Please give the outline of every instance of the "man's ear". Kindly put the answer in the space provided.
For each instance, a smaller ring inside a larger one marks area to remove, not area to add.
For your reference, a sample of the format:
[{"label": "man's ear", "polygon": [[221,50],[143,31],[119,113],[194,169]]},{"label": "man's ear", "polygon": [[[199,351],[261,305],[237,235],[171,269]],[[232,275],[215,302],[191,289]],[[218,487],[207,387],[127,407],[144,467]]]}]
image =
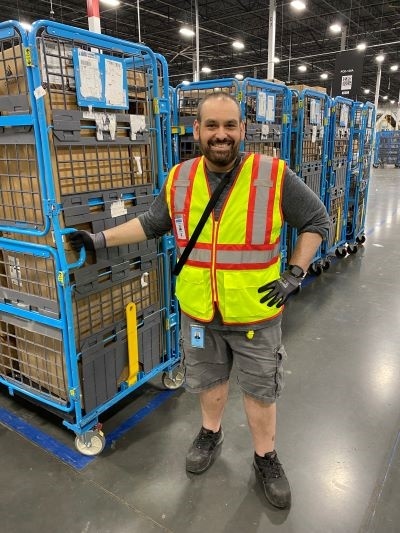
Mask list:
[{"label": "man's ear", "polygon": [[245,126],[244,121],[241,121],[240,126],[240,136],[241,140],[244,140],[245,136]]},{"label": "man's ear", "polygon": [[193,136],[195,141],[198,141],[199,139],[199,133],[200,125],[197,119],[196,118],[193,124]]}]

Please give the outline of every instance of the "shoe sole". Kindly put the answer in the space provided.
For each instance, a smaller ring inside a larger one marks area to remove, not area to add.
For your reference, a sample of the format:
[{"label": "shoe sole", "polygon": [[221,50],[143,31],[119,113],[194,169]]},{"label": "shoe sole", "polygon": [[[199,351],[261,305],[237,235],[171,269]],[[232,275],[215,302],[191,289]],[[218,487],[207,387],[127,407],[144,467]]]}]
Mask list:
[{"label": "shoe sole", "polygon": [[268,502],[274,507],[282,510],[290,508],[291,504],[291,501],[286,504],[282,505],[280,505],[272,501],[268,495],[265,489],[262,475],[259,471],[256,465],[253,462],[254,471],[255,469],[256,478],[258,479],[262,486],[264,495]]},{"label": "shoe sole", "polygon": [[217,444],[215,449],[215,453],[211,456],[210,461],[201,469],[196,469],[196,470],[186,464],[186,471],[193,474],[200,474],[206,471],[213,463],[220,454],[221,453],[222,445],[224,439],[224,435],[222,431],[221,433],[221,437]]}]

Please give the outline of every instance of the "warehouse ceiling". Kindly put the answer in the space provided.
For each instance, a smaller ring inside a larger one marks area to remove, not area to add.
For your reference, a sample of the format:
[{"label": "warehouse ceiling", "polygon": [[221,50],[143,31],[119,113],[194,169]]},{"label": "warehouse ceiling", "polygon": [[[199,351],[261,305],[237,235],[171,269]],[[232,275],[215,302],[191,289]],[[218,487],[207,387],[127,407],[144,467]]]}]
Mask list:
[{"label": "warehouse ceiling", "polygon": [[[277,1],[275,55],[281,61],[274,66],[274,78],[293,84],[307,84],[326,87],[329,94],[335,67],[335,56],[344,44],[346,49],[355,48],[358,43],[365,41],[368,45],[365,54],[362,88],[371,90],[369,95],[359,94],[359,100],[374,99],[377,75],[377,64],[375,57],[382,52],[385,56],[380,87],[380,96],[398,100],[400,88],[400,0],[337,0],[330,2],[323,0],[307,0],[307,8],[300,12],[294,10],[289,1]],[[239,74],[267,79],[269,10],[269,0],[198,0],[200,67],[207,65],[212,69],[211,73],[200,75],[202,80],[229,77]],[[193,79],[193,58],[195,50],[195,38],[184,38],[178,31],[183,24],[195,27],[195,0],[121,0],[119,8],[112,8],[100,3],[101,32],[138,43],[140,30],[141,41],[154,51],[163,54],[168,61],[171,85],[176,85],[184,79]],[[86,0],[0,0],[2,20],[14,19],[29,22],[44,18],[87,29],[88,25]],[[329,25],[337,21],[345,27],[345,37],[340,33],[335,35],[329,29]],[[231,43],[237,39],[243,41],[245,48],[241,51],[234,50]],[[297,69],[300,64],[306,65],[307,71],[303,73]],[[397,72],[389,69],[394,63],[399,65]],[[329,77],[325,81],[320,77],[322,73],[327,73]]]}]

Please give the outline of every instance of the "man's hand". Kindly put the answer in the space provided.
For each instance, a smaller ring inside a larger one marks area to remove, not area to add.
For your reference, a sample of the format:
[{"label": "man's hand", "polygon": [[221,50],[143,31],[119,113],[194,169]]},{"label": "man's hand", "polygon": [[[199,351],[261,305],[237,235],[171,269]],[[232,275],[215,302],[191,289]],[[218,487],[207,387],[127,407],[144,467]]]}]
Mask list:
[{"label": "man's hand", "polygon": [[280,278],[263,286],[258,289],[258,293],[262,293],[267,291],[269,292],[260,299],[260,303],[268,302],[267,304],[270,308],[274,305],[279,308],[286,302],[289,296],[297,290],[300,289],[302,278],[297,278],[290,273],[291,272],[287,270],[282,273]]},{"label": "man's hand", "polygon": [[83,230],[79,230],[68,235],[68,239],[73,249],[79,253],[83,246],[86,251],[94,251],[98,249],[105,248],[106,244],[105,238],[103,232],[99,232],[94,234]]}]

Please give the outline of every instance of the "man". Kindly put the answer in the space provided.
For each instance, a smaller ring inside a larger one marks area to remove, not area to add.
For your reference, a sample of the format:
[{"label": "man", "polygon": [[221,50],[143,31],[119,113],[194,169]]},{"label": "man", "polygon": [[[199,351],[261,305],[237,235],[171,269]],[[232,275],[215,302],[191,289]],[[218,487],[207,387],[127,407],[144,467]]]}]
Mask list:
[{"label": "man", "polygon": [[[228,397],[229,376],[234,363],[244,400],[244,406],[255,449],[253,466],[268,501],[277,508],[288,508],[291,502],[290,486],[275,450],[276,403],[283,386],[283,361],[286,356],[281,340],[281,315],[284,303],[290,294],[298,290],[307,269],[328,229],[329,220],[325,207],[315,194],[280,160],[254,154],[239,155],[239,148],[245,134],[240,108],[235,99],[224,93],[213,93],[200,103],[194,126],[194,139],[199,142],[203,156],[175,166],[171,171],[161,192],[147,212],[124,224],[97,234],[77,232],[70,237],[76,250],[83,245],[90,250],[142,241],[173,230],[180,253],[185,249],[212,193],[225,176],[229,179],[177,279],[176,292],[182,313],[181,322],[186,373],[185,384],[187,390],[199,395],[203,426],[189,450],[186,459],[186,470],[192,473],[202,473],[211,465],[220,450],[224,437],[221,425],[224,408]],[[280,241],[284,220],[298,229],[299,236],[291,258],[289,269],[280,275]]]}]

